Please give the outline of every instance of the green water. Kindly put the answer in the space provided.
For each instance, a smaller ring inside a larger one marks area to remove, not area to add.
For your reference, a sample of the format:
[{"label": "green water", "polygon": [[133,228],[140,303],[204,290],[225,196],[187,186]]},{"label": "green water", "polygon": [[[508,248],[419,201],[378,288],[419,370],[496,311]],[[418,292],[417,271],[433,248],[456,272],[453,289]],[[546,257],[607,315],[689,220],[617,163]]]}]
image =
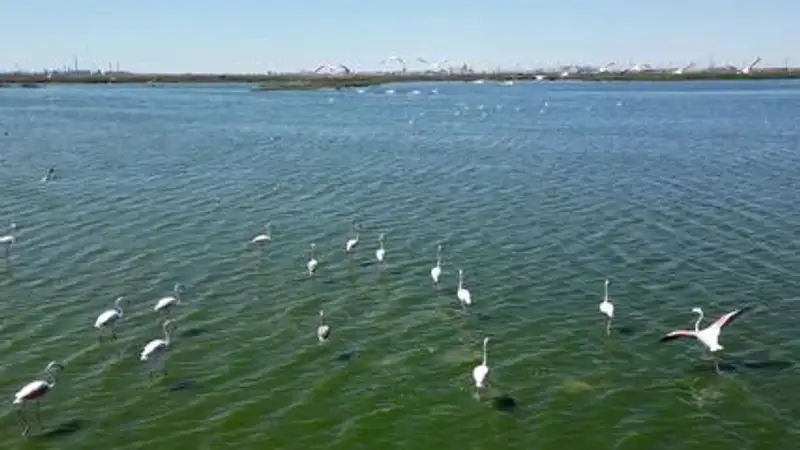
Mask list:
[{"label": "green water", "polygon": [[[9,400],[0,420],[0,433],[9,448],[101,449],[597,449],[788,449],[797,444],[800,397],[796,392],[796,320],[800,312],[797,197],[800,168],[800,84],[791,82],[602,85],[574,84],[397,86],[394,92],[254,93],[243,87],[50,87],[38,90],[5,89],[0,96],[0,150],[0,225],[16,222],[16,242],[0,268],[1,388]],[[658,343],[663,332],[692,325],[691,307],[703,306],[710,319],[746,304],[756,307],[721,334],[725,373],[719,377],[703,349],[695,342]],[[178,282],[186,287],[164,376],[150,381],[138,354],[147,342],[163,336],[153,305]],[[25,439],[10,400],[20,387],[38,377],[52,358],[67,366],[41,404],[44,427]],[[115,340],[98,343],[93,320],[123,294],[129,300]],[[481,340],[489,335],[490,386],[476,399],[470,372],[481,360]],[[598,308],[607,276],[618,316],[608,338]],[[464,315],[456,299],[457,269],[462,268],[475,304]],[[441,287],[435,290],[429,277],[438,240],[444,245]],[[321,345],[315,336],[318,310],[324,309],[334,333]],[[354,220],[361,226],[360,243],[352,257],[343,252]],[[248,242],[271,221],[274,240],[260,249]],[[321,263],[314,277],[304,273],[311,242]],[[386,266],[376,265],[377,235],[386,232]],[[39,182],[49,166],[56,166],[57,180]]]}]

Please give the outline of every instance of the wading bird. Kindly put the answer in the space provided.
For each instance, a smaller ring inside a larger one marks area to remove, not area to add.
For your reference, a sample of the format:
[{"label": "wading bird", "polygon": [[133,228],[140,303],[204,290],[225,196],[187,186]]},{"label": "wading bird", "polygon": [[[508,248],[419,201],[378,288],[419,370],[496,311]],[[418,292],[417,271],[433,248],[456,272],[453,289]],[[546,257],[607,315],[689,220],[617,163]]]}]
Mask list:
[{"label": "wading bird", "polygon": [[320,323],[316,332],[319,342],[325,342],[329,338],[331,333],[331,329],[329,325],[325,324],[324,319],[324,315],[323,310],[319,310]]},{"label": "wading bird", "polygon": [[165,358],[170,345],[170,327],[172,324],[172,320],[166,320],[162,326],[164,333],[164,339],[154,339],[147,343],[143,349],[140,356],[140,361],[145,361],[148,365],[148,374],[151,379],[154,371],[158,368],[162,369],[165,376],[167,371],[163,368]]},{"label": "wading bird", "polygon": [[315,256],[315,245],[313,242],[310,246],[310,255],[309,259],[307,263],[307,270],[309,275],[313,275],[317,268],[319,263]]},{"label": "wading bird", "polygon": [[359,232],[356,231],[355,236],[354,238],[349,239],[346,243],[345,249],[346,253],[349,253],[353,251],[358,244],[359,242]]},{"label": "wading bird", "polygon": [[611,324],[612,320],[614,316],[614,305],[609,301],[608,288],[609,284],[609,280],[606,278],[604,286],[604,298],[599,307],[600,312],[606,316],[607,316],[606,333],[608,335],[610,334]]},{"label": "wading bird", "polygon": [[483,359],[481,364],[474,367],[472,373],[472,374],[476,389],[476,393],[479,392],[479,389],[484,388],[485,384],[489,371],[487,349],[489,338],[485,337],[483,340]]},{"label": "wading bird", "polygon": [[180,283],[176,283],[173,288],[173,295],[164,297],[158,300],[154,307],[154,311],[159,312],[164,312],[168,314],[173,306],[177,304],[182,304],[181,301],[180,293],[184,287]]},{"label": "wading bird", "polygon": [[22,434],[23,436],[27,435],[30,430],[31,426],[26,418],[23,410],[25,402],[35,401],[35,417],[40,429],[43,428],[40,416],[40,406],[39,402],[44,395],[55,387],[56,381],[53,371],[56,369],[63,370],[63,366],[55,361],[51,361],[44,370],[47,380],[36,380],[27,384],[16,393],[12,404],[19,405],[18,413],[21,419],[24,428]]},{"label": "wading bird", "polygon": [[265,226],[265,233],[257,235],[251,239],[251,243],[259,244],[267,242],[272,240],[271,229],[271,222],[267,222]]},{"label": "wading bird", "polygon": [[719,342],[719,338],[722,328],[727,326],[736,318],[743,313],[751,309],[750,305],[740,309],[727,313],[705,328],[700,330],[699,326],[704,316],[702,309],[698,307],[693,308],[692,312],[699,315],[695,323],[694,330],[679,330],[673,331],[661,338],[660,342],[665,342],[688,337],[696,338],[699,341],[710,351],[717,373],[721,373],[716,355],[717,352],[723,349]]},{"label": "wading bird", "polygon": [[382,232],[379,236],[379,249],[376,250],[375,254],[376,258],[379,263],[383,263],[385,258],[386,251],[384,247],[384,237],[386,236]]},{"label": "wading bird", "polygon": [[98,329],[98,340],[102,339],[102,331],[107,328],[111,330],[112,339],[116,339],[115,330],[116,325],[123,315],[122,302],[124,301],[124,297],[118,297],[115,301],[115,308],[107,310],[100,314],[95,321],[94,327]]},{"label": "wading bird", "polygon": [[442,246],[439,242],[437,245],[437,255],[436,264],[430,271],[430,275],[433,281],[434,285],[438,285],[442,269],[441,268],[441,256]]},{"label": "wading bird", "polygon": [[458,270],[459,275],[459,279],[457,291],[457,297],[463,309],[464,308],[472,303],[470,291],[463,287],[463,269]]},{"label": "wading bird", "polygon": [[11,223],[9,228],[10,228],[9,234],[0,237],[0,247],[2,247],[5,256],[9,255],[11,247],[15,243],[15,238],[14,233],[16,229],[16,223]]}]

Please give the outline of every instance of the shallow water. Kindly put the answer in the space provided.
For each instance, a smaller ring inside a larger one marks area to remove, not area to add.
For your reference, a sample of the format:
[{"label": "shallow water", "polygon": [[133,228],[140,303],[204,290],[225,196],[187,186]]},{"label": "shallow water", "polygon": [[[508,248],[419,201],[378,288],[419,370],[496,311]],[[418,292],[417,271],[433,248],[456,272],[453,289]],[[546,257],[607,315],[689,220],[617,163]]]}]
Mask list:
[{"label": "shallow water", "polygon": [[[67,366],[41,407],[45,431],[35,431],[25,448],[208,449],[429,449],[462,448],[724,449],[789,448],[797,441],[796,318],[800,311],[797,194],[800,190],[800,82],[745,83],[442,85],[397,86],[391,96],[378,87],[365,92],[255,93],[242,86],[200,87],[73,86],[0,90],[0,161],[0,225],[15,221],[17,240],[7,261],[0,261],[2,357],[0,387],[9,397],[56,358]],[[692,306],[703,306],[710,319],[748,303],[756,307],[722,334],[726,373],[717,377],[705,352],[693,342],[657,343],[661,333],[693,324]],[[178,282],[185,285],[166,376],[151,382],[137,356],[146,342],[162,335],[153,304]],[[98,342],[92,322],[120,294],[129,300],[115,341]],[[476,400],[469,371],[480,362],[482,337],[489,336],[490,388]],[[617,311],[612,337],[604,337],[604,321],[597,308],[606,276]],[[0,415],[0,433],[11,446],[23,441],[11,404]],[[464,315],[455,297],[458,268],[462,268],[475,305]],[[444,247],[441,287],[434,290],[429,276],[439,239]],[[334,332],[329,343],[316,343],[318,310],[324,309]],[[261,248],[247,243],[271,221],[274,240]],[[374,264],[377,235],[386,232],[386,266]],[[362,240],[352,257],[343,252],[356,220]],[[313,277],[304,272],[311,242],[321,265]],[[57,180],[39,182],[49,166],[56,166]]]}]

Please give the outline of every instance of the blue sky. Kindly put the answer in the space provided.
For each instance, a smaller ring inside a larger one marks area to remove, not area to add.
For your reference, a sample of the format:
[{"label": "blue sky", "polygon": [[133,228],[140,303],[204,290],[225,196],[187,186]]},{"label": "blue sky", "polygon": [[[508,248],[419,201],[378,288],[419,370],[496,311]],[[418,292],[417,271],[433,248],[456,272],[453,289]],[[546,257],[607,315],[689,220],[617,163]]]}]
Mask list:
[{"label": "blue sky", "polygon": [[319,63],[342,63],[358,69],[381,69],[380,61],[392,55],[413,59],[464,61],[476,67],[541,67],[571,63],[601,64],[613,60],[625,63],[681,64],[693,60],[705,67],[711,57],[718,64],[743,65],[759,55],[767,65],[782,66],[788,56],[792,65],[800,66],[800,0],[560,0],[552,1],[527,0],[413,0],[395,1],[317,0],[289,1],[133,0],[57,0],[17,1],[7,0],[0,3],[0,70],[62,67],[78,56],[81,68],[107,68],[109,63],[119,62],[121,68],[142,72],[263,72],[269,70],[293,71],[311,69]]}]

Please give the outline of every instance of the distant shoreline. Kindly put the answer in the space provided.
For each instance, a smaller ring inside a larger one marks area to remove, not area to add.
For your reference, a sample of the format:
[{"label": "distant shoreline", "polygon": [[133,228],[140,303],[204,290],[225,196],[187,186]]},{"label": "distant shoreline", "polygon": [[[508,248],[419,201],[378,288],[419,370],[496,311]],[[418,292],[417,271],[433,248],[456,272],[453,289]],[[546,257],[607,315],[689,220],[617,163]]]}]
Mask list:
[{"label": "distant shoreline", "polygon": [[523,81],[644,82],[755,80],[800,79],[800,69],[773,69],[744,74],[720,71],[696,71],[679,74],[668,72],[588,73],[575,73],[563,78],[560,73],[526,73],[510,72],[454,74],[402,73],[325,75],[293,74],[264,75],[228,74],[126,74],[106,75],[102,74],[80,75],[0,75],[0,87],[15,86],[33,88],[51,84],[144,84],[151,85],[187,83],[194,84],[244,83],[254,85],[256,91],[279,91],[360,88],[392,83],[437,82],[493,82],[497,83]]}]

